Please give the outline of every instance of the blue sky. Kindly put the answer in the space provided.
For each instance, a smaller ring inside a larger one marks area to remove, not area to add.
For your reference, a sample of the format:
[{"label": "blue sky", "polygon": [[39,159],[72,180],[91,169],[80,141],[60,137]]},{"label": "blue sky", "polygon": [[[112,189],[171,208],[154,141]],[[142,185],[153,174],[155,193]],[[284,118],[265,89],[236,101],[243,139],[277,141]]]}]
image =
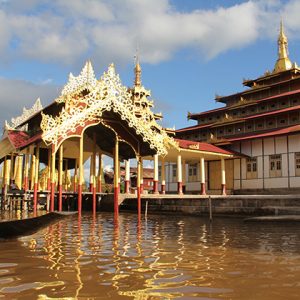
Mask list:
[{"label": "blue sky", "polygon": [[290,59],[300,63],[300,0],[254,0],[250,1],[214,0],[33,0],[0,0],[0,122],[20,114],[23,106],[30,107],[38,96],[44,105],[50,103],[59,93],[67,79],[68,73],[78,74],[87,59],[91,59],[97,76],[100,77],[110,63],[114,62],[124,84],[133,85],[133,64],[136,46],[139,44],[142,67],[142,82],[147,89],[151,89],[156,111],[161,111],[164,116],[163,126],[179,128],[194,125],[193,121],[186,121],[187,112],[197,112],[220,107],[214,100],[215,94],[225,95],[237,92],[243,89],[242,82],[243,78],[255,78],[263,74],[267,69],[272,70],[277,57],[277,38],[280,19],[283,18],[289,42]]}]

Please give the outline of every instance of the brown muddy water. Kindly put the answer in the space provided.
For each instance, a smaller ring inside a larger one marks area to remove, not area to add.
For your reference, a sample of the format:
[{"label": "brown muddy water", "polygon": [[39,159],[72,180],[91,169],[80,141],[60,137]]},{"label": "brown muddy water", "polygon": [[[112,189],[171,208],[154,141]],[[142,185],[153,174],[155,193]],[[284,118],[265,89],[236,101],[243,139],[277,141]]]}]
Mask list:
[{"label": "brown muddy water", "polygon": [[92,214],[83,214],[81,218],[73,216],[58,222],[30,236],[0,242],[0,298],[7,299],[300,299],[300,224],[244,224],[241,220],[215,219],[211,225],[206,219],[198,217],[187,217],[164,215],[149,215],[146,221],[143,217],[139,225],[136,214],[121,214],[118,226],[114,223],[112,213],[98,213],[94,220]]}]

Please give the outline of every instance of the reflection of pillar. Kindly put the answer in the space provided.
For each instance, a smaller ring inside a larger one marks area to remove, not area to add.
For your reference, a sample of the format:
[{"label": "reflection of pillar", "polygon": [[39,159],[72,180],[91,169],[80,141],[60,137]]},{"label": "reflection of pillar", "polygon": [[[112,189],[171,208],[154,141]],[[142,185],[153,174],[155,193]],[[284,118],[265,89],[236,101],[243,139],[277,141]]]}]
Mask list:
[{"label": "reflection of pillar", "polygon": [[50,211],[53,212],[54,210],[54,206],[55,188],[55,157],[54,146],[52,146],[51,157],[51,185],[50,202]]},{"label": "reflection of pillar", "polygon": [[96,173],[96,136],[94,132],[93,137],[93,144],[92,167],[92,182],[93,205],[93,214],[97,213],[96,212],[96,177],[95,179]]},{"label": "reflection of pillar", "polygon": [[63,171],[63,146],[62,143],[59,149],[59,160],[58,177],[58,210],[61,211],[62,211],[62,189]]},{"label": "reflection of pillar", "polygon": [[221,158],[221,193],[222,195],[226,195],[226,182],[225,167],[225,162],[224,158]]},{"label": "reflection of pillar", "polygon": [[182,192],[185,193],[186,191],[186,164],[185,160],[182,160]]},{"label": "reflection of pillar", "polygon": [[127,195],[130,191],[130,162],[129,160],[125,160],[125,192]]},{"label": "reflection of pillar", "polygon": [[39,156],[40,148],[38,144],[36,147],[36,152],[35,169],[34,186],[34,214],[35,216],[37,211],[38,197],[38,189],[39,171]]},{"label": "reflection of pillar", "polygon": [[206,191],[205,176],[205,164],[204,157],[201,157],[200,160],[200,181],[201,189],[200,194],[202,195],[206,195]]},{"label": "reflection of pillar", "polygon": [[24,173],[24,185],[23,185],[25,193],[29,188],[29,176],[28,178],[29,174],[29,149],[28,147],[27,152],[25,155]]},{"label": "reflection of pillar", "polygon": [[98,192],[101,193],[102,191],[102,155],[99,151],[98,156],[98,160],[99,158],[98,163]]},{"label": "reflection of pillar", "polygon": [[119,207],[118,207],[119,189],[119,149],[119,145],[118,138],[117,136],[115,140],[114,159],[114,217],[117,218],[118,218],[118,211]]},{"label": "reflection of pillar", "polygon": [[140,218],[141,214],[141,185],[142,167],[142,160],[140,156],[138,156],[137,159],[137,201],[138,215]]},{"label": "reflection of pillar", "polygon": [[154,194],[158,194],[159,193],[158,190],[158,154],[155,154],[154,157],[154,170],[153,187],[153,192]]},{"label": "reflection of pillar", "polygon": [[143,194],[144,192],[143,176],[143,161],[141,157],[140,160],[140,193]]},{"label": "reflection of pillar", "polygon": [[178,185],[177,190],[178,194],[182,194],[183,193],[182,190],[182,165],[181,156],[182,155],[178,154],[177,159],[177,181]]},{"label": "reflection of pillar", "polygon": [[84,171],[83,168],[83,134],[82,134],[79,140],[79,161],[79,174],[78,191],[78,213],[81,214],[82,208],[82,192]]},{"label": "reflection of pillar", "polygon": [[162,158],[161,163],[161,194],[165,194],[165,162],[164,158]]}]

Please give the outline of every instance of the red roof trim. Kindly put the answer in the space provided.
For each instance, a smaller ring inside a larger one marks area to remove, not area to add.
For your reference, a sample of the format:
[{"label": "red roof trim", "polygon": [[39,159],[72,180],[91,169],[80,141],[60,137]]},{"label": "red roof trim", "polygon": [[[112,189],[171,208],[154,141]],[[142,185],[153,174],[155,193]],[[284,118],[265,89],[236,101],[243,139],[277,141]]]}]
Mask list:
[{"label": "red roof trim", "polygon": [[242,136],[234,138],[228,139],[225,140],[228,142],[239,141],[243,140],[259,138],[267,137],[271,136],[287,134],[288,133],[300,131],[300,125],[295,125],[293,126],[287,127],[280,129],[269,131],[264,133],[256,134],[253,135],[249,134],[246,136]]},{"label": "red roof trim", "polygon": [[[188,140],[178,139],[174,139],[179,143],[179,147],[183,149],[188,149],[198,151],[211,152],[213,153],[226,154],[230,155],[234,154],[233,152],[226,150],[211,144],[207,143],[200,142]],[[193,147],[191,146],[195,146],[195,148]]]},{"label": "red roof trim", "polygon": [[22,131],[10,130],[8,132],[8,138],[11,143],[16,149],[21,148],[22,148],[35,142],[41,139],[42,133],[39,133],[31,137],[25,132]]}]

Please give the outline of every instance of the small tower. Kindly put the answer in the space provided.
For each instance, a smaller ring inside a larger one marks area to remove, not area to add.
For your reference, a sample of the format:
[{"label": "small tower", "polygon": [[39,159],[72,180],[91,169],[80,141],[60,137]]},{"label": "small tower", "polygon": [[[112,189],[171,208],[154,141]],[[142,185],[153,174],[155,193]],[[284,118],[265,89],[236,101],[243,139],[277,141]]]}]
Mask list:
[{"label": "small tower", "polygon": [[275,65],[274,70],[274,72],[279,72],[289,70],[292,68],[292,64],[288,56],[288,41],[286,36],[284,32],[283,23],[281,19],[280,26],[280,30],[278,40],[278,58]]}]

